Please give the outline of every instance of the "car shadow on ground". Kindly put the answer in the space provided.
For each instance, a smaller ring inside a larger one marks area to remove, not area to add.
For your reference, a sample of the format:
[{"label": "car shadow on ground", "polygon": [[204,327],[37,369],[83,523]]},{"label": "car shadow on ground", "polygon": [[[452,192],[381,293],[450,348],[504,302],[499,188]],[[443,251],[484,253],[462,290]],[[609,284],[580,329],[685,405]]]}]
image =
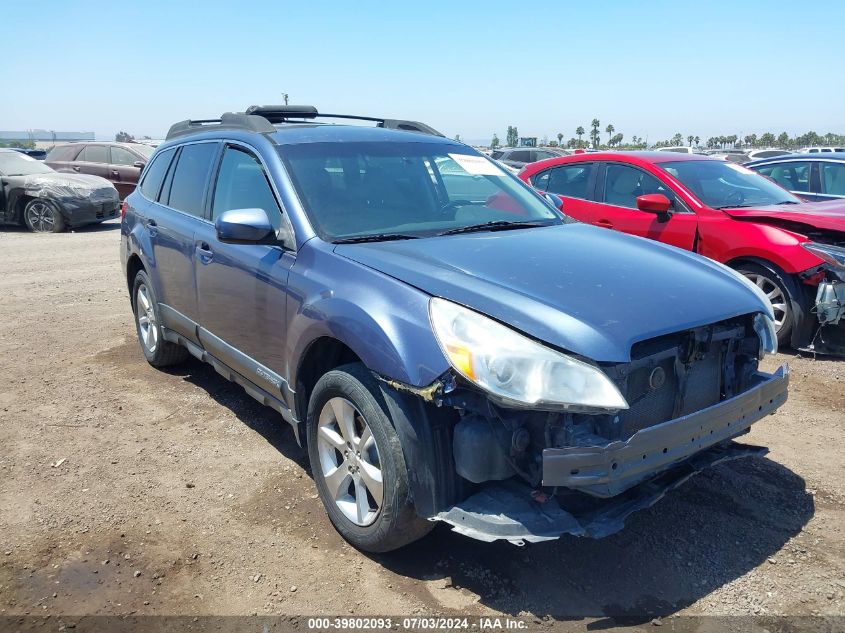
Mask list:
[{"label": "car shadow on ground", "polygon": [[[434,586],[433,592],[461,590],[467,604],[457,601],[456,612],[464,612],[474,601],[512,616],[525,612],[557,619],[607,617],[635,623],[674,614],[718,589],[777,556],[782,547],[806,525],[815,513],[814,501],[801,477],[771,459],[754,457],[724,463],[700,473],[652,507],[631,515],[623,531],[600,540],[567,536],[558,540],[519,547],[505,542],[483,543],[454,533],[441,524],[429,536],[401,550],[371,557],[393,573]],[[208,365],[192,360],[168,371],[203,389],[287,458],[294,461],[311,475],[306,451],[297,444],[291,428],[278,414],[251,399],[240,387],[222,378]]]}]

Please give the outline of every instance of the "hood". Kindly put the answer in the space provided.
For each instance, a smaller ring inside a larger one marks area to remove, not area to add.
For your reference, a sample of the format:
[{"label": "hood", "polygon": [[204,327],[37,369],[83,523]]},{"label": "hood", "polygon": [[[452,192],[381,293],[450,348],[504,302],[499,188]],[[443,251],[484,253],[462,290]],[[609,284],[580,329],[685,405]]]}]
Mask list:
[{"label": "hood", "polygon": [[110,181],[98,176],[82,174],[70,174],[58,173],[46,173],[15,177],[22,180],[22,185],[30,195],[41,197],[72,198],[85,198],[94,201],[107,201],[119,198],[117,191]]},{"label": "hood", "polygon": [[630,360],[630,349],[635,342],[757,311],[769,313],[770,308],[737,274],[711,260],[656,242],[582,224],[448,236],[414,240],[338,245],[334,252],[414,286],[430,295],[449,299],[494,318],[541,341],[597,361],[624,362]]},{"label": "hood", "polygon": [[759,220],[764,222],[782,225],[793,225],[800,224],[819,229],[830,230],[845,232],[845,200],[830,201],[789,205],[778,205],[749,208],[729,209],[720,209],[732,218],[749,221]]}]

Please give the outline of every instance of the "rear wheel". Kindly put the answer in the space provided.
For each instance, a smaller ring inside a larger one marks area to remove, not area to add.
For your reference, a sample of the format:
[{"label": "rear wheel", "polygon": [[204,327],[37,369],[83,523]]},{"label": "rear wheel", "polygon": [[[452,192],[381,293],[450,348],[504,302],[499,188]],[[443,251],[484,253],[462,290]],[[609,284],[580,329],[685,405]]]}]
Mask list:
[{"label": "rear wheel", "polygon": [[433,524],[417,516],[411,498],[407,469],[399,439],[391,422],[378,384],[370,372],[359,362],[330,371],[319,380],[310,399],[307,421],[307,440],[310,462],[317,489],[331,521],[340,534],[355,547],[369,552],[384,552],[396,549],[424,536],[433,528]]},{"label": "rear wheel", "polygon": [[136,328],[140,345],[148,362],[155,367],[163,367],[179,363],[185,360],[188,355],[187,350],[179,345],[165,340],[162,335],[161,320],[158,306],[148,276],[144,270],[140,270],[136,275],[133,285],[133,306],[135,314]]},{"label": "rear wheel", "polygon": [[789,346],[796,318],[794,306],[799,296],[799,290],[794,279],[779,268],[771,264],[758,264],[751,261],[738,265],[738,271],[756,285],[766,295],[772,306],[775,319],[775,326],[779,346]]},{"label": "rear wheel", "polygon": [[23,215],[25,224],[29,230],[34,232],[55,233],[62,232],[65,228],[65,224],[64,219],[58,209],[51,201],[39,198],[28,201],[24,209]]}]

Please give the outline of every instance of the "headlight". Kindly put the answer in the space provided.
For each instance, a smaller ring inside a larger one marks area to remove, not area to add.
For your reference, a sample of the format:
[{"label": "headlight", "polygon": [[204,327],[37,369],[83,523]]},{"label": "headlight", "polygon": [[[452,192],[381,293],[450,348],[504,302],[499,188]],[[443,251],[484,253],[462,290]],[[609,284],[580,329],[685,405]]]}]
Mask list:
[{"label": "headlight", "polygon": [[443,351],[453,368],[465,378],[487,391],[505,400],[526,405],[550,404],[567,405],[617,410],[628,408],[628,404],[612,381],[598,368],[546,347],[483,315],[443,299],[433,298],[430,302],[430,317],[434,333]]},{"label": "headlight", "polygon": [[758,313],[753,316],[753,327],[760,340],[760,351],[758,356],[761,360],[767,354],[772,354],[776,353],[778,348],[776,331],[774,321],[766,315]]},{"label": "headlight", "polygon": [[812,242],[805,242],[802,246],[823,260],[828,264],[834,267],[841,268],[845,268],[845,248]]}]

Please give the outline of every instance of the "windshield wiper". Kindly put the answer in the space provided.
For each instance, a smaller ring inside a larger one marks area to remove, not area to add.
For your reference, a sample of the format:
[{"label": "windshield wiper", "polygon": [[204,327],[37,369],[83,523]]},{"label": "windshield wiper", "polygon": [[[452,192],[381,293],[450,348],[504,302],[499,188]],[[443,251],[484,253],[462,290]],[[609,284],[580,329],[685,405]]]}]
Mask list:
[{"label": "windshield wiper", "polygon": [[420,237],[415,235],[396,233],[377,233],[367,235],[355,236],[339,239],[332,241],[336,244],[365,243],[364,242],[390,241],[416,239]]},{"label": "windshield wiper", "polygon": [[778,205],[797,204],[801,204],[800,202],[796,201],[787,200],[780,202],[774,204]]},{"label": "windshield wiper", "polygon": [[465,233],[478,232],[492,230],[501,230],[549,226],[550,222],[524,221],[519,221],[497,220],[454,228],[438,233],[439,236],[451,235]]}]

